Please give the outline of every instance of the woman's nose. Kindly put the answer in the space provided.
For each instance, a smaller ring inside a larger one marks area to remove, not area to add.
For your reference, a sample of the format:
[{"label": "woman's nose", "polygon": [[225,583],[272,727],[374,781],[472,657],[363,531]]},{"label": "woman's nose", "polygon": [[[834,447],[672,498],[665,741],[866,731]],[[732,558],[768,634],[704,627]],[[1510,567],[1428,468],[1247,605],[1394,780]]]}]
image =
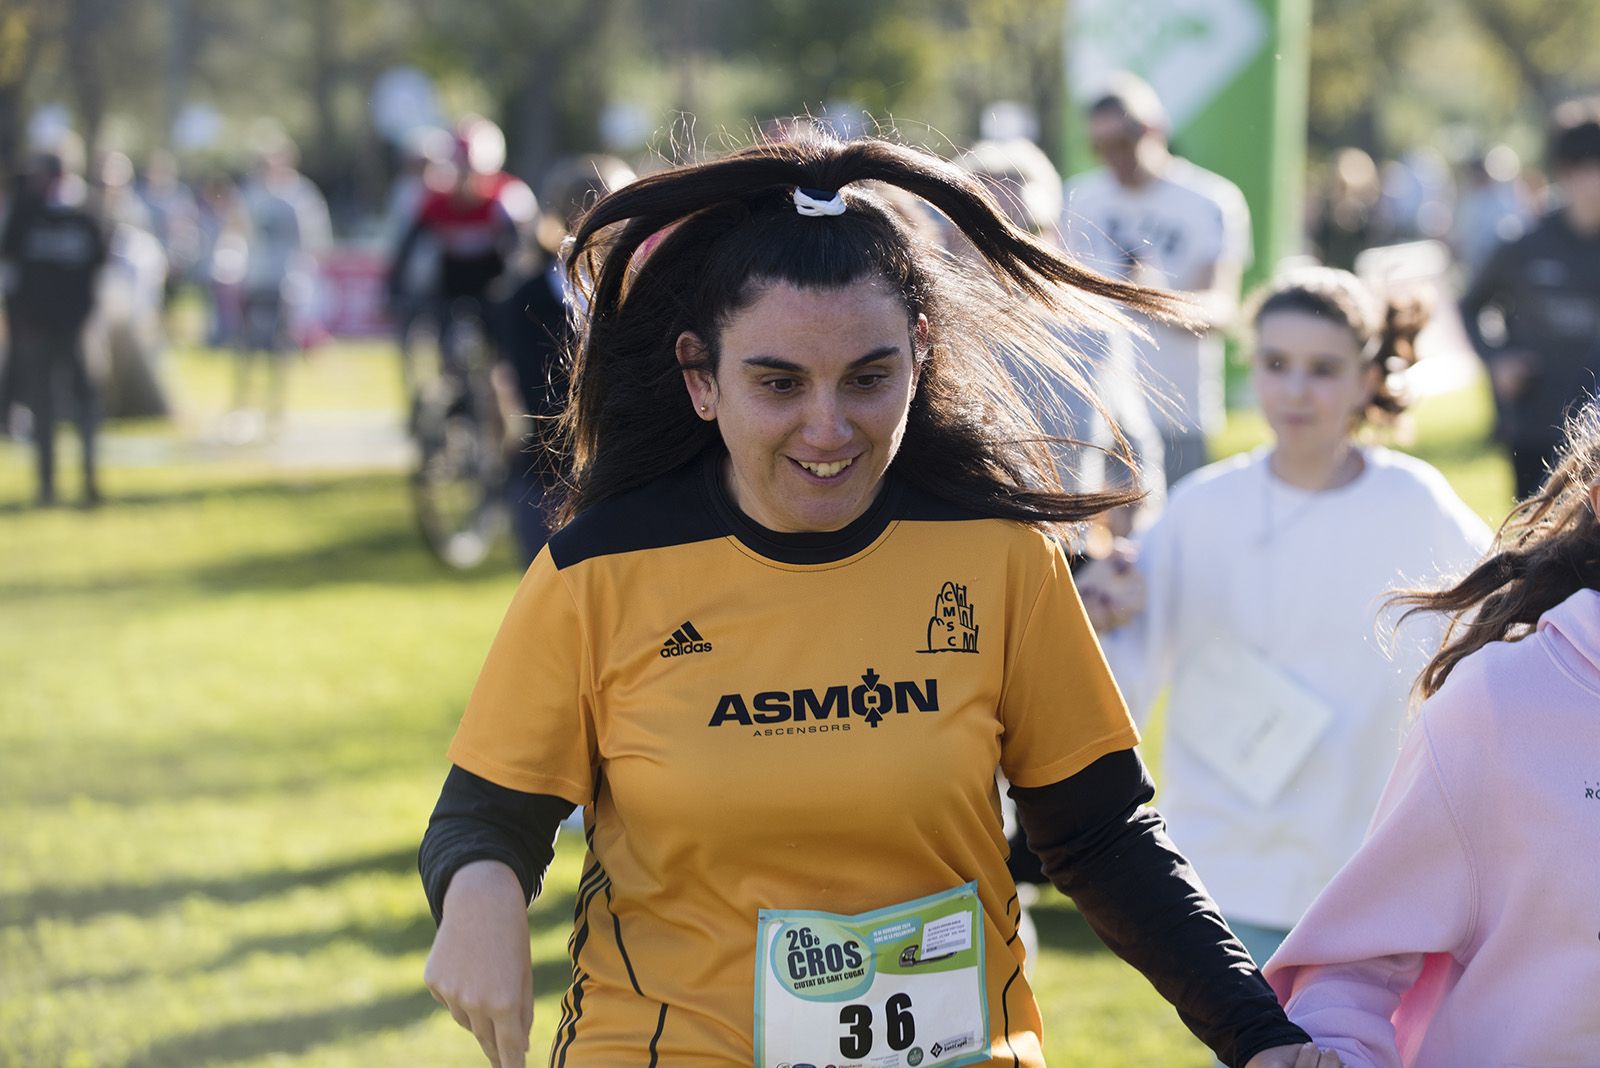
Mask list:
[{"label": "woman's nose", "polygon": [[840,448],[847,444],[851,437],[851,427],[843,406],[838,397],[827,391],[819,391],[808,408],[802,434],[805,444],[822,452]]}]

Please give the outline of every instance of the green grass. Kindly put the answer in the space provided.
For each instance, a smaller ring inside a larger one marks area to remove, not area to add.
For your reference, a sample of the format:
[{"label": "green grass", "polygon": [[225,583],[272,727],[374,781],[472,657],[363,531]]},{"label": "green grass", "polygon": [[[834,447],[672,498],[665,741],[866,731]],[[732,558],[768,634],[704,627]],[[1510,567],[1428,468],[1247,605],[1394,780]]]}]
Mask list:
[{"label": "green grass", "polygon": [[[104,479],[113,504],[95,513],[26,510],[29,458],[18,445],[0,445],[0,1066],[468,1066],[482,1062],[475,1043],[434,1006],[419,981],[432,930],[414,872],[414,849],[445,768],[442,751],[517,576],[509,561],[470,579],[444,574],[418,546],[401,477],[390,472],[300,473],[269,470],[248,450],[220,458],[179,452],[172,466],[109,468]],[[1044,952],[1036,967],[1052,1065],[1114,1068],[1155,1063],[1202,1068],[1210,1061],[1137,975],[1103,951],[1072,908],[1054,895],[1036,911]],[[1424,454],[1442,464],[1486,516],[1503,509],[1509,477],[1481,445],[1484,406],[1475,393],[1433,403],[1418,418]],[[381,347],[338,347],[295,367],[295,409],[394,405],[393,369]],[[565,838],[545,895],[532,911],[538,999],[534,1049],[547,1048],[565,975],[565,944],[580,849]],[[227,389],[224,363],[189,350],[176,359],[189,428],[220,414]],[[1241,418],[1223,443],[1233,449],[1259,441],[1260,425]]]}]

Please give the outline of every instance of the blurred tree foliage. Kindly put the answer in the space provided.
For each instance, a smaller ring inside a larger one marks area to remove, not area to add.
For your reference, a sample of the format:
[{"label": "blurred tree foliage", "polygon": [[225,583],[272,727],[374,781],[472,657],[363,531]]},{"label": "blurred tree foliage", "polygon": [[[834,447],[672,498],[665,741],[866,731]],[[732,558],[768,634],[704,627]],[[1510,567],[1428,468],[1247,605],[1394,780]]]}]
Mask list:
[{"label": "blurred tree foliage", "polygon": [[1521,82],[1521,87],[1546,109],[1575,92],[1594,89],[1600,73],[1600,5],[1588,0],[1573,2],[1552,2],[1548,0],[1461,0],[1462,5],[1493,44],[1497,45]]},{"label": "blurred tree foliage", "polygon": [[1433,21],[1436,6],[1433,0],[1314,0],[1311,45],[1312,80],[1309,101],[1312,144],[1377,146],[1382,138],[1381,117],[1383,102],[1394,94],[1405,69],[1405,57],[1419,31]]},{"label": "blurred tree foliage", "polygon": [[[236,165],[248,149],[253,120],[268,116],[296,137],[309,170],[341,200],[369,200],[393,161],[369,127],[367,94],[378,73],[399,63],[418,65],[436,80],[451,111],[473,105],[503,122],[514,169],[536,180],[558,155],[602,147],[599,119],[616,104],[635,108],[663,153],[712,141],[724,130],[735,139],[766,117],[840,107],[865,112],[909,138],[943,147],[972,141],[985,106],[998,99],[1021,100],[1039,113],[1041,140],[1052,150],[1062,125],[1064,0],[475,0],[290,0],[273,4],[213,0],[4,0],[0,5],[0,166],[15,167],[28,114],[51,101],[68,103],[86,139],[139,153],[162,144],[185,102],[207,102],[228,122],[214,152]],[[1383,154],[1454,124],[1498,137],[1509,123],[1535,131],[1549,102],[1600,85],[1600,3],[1587,0],[1315,0],[1310,134],[1315,155],[1349,143]],[[697,116],[698,126],[674,122],[679,113]]]},{"label": "blurred tree foliage", "polygon": [[1314,153],[1353,144],[1383,155],[1452,127],[1479,141],[1496,140],[1523,129],[1524,148],[1537,148],[1537,133],[1550,106],[1568,96],[1600,89],[1600,3],[1522,0],[1314,0],[1309,134]]},{"label": "blurred tree foliage", "polygon": [[8,179],[17,168],[16,150],[21,141],[21,132],[25,117],[25,93],[42,51],[38,43],[45,34],[41,24],[46,8],[41,0],[16,0],[0,10],[0,180]]}]

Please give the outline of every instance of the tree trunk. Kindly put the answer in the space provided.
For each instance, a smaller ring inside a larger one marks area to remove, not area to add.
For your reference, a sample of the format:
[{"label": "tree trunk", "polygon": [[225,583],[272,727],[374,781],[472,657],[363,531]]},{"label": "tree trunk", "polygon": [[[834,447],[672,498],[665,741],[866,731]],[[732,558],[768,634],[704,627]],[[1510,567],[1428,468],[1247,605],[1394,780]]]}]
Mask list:
[{"label": "tree trunk", "polygon": [[1531,54],[1529,35],[1524,26],[1519,26],[1500,4],[1476,0],[1470,0],[1465,6],[1480,23],[1488,36],[1501,48],[1521,77],[1527,89],[1537,98],[1546,113],[1563,99],[1565,90],[1561,82],[1537,63]]},{"label": "tree trunk", "polygon": [[339,30],[343,13],[339,0],[311,0],[308,4],[311,22],[312,38],[310,82],[316,121],[315,139],[305,169],[330,200],[342,204],[348,200],[349,190],[341,160],[339,127],[336,106],[337,91],[342,77]]},{"label": "tree trunk", "polygon": [[68,64],[84,147],[87,176],[92,184],[98,181],[99,136],[105,113],[105,87],[96,53],[96,45],[108,21],[108,6],[105,0],[70,0],[66,39]]},{"label": "tree trunk", "polygon": [[193,0],[166,0],[168,38],[166,43],[165,70],[164,128],[160,141],[170,145],[178,118],[187,100],[197,49],[197,36],[193,13]]},{"label": "tree trunk", "polygon": [[529,58],[524,75],[513,88],[505,105],[505,120],[508,149],[507,169],[530,183],[535,189],[556,159],[559,149],[556,133],[559,122],[558,82],[552,73],[558,69],[558,52],[552,48],[543,48]]},{"label": "tree trunk", "polygon": [[19,173],[22,163],[22,122],[21,109],[22,83],[0,84],[0,196],[10,192],[13,179]]},{"label": "tree trunk", "polygon": [[1035,63],[1031,102],[1038,118],[1040,147],[1051,160],[1063,159],[1066,110],[1070,105],[1067,92],[1065,60],[1065,32],[1066,16],[1065,3],[1041,4],[1042,13],[1034,16],[1032,22],[1041,34],[1032,53]]},{"label": "tree trunk", "polygon": [[24,115],[24,92],[42,46],[43,31],[37,9],[24,5],[14,7],[0,15],[0,33],[8,42],[0,51],[0,191],[6,191],[23,165]]}]

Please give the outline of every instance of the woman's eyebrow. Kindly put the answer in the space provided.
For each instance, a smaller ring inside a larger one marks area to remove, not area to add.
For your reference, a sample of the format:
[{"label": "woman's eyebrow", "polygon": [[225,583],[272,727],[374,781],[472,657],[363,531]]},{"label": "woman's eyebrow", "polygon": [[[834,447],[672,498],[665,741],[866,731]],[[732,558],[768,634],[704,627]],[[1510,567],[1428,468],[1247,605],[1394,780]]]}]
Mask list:
[{"label": "woman's eyebrow", "polygon": [[[745,366],[762,368],[795,373],[805,373],[808,369],[796,363],[773,356],[758,355],[745,358],[742,362]],[[899,346],[890,345],[877,348],[851,362],[846,370],[853,370],[874,362],[899,354],[901,350]]]}]

